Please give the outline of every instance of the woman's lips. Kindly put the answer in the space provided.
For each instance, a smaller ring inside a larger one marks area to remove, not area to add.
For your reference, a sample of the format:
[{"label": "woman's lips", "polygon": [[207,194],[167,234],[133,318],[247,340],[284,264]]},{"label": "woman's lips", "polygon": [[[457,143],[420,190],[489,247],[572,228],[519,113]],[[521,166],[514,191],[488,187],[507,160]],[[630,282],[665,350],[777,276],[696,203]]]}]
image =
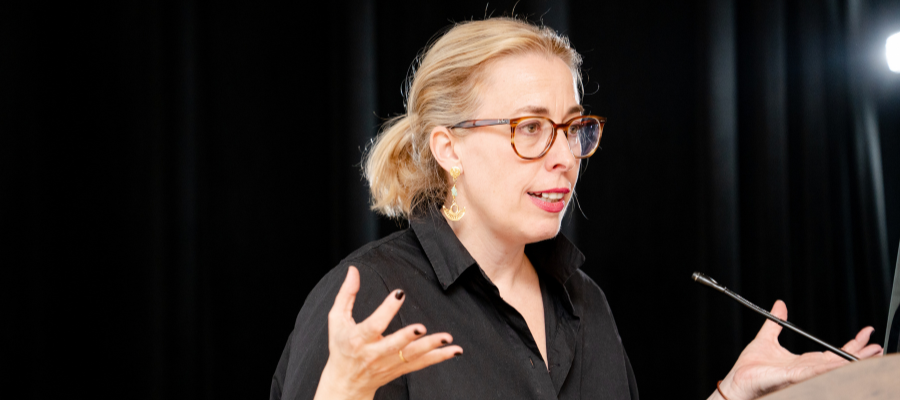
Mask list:
[{"label": "woman's lips", "polygon": [[541,209],[548,212],[555,213],[559,213],[564,209],[566,200],[562,199],[554,201],[546,201],[539,197],[536,197],[532,195],[529,195],[531,202]]},{"label": "woman's lips", "polygon": [[533,192],[536,193],[561,193],[566,194],[570,192],[570,189],[560,187],[562,188],[557,188],[545,190],[543,190],[539,192]]},{"label": "woman's lips", "polygon": [[561,187],[560,188],[556,188],[527,193],[536,206],[545,211],[553,213],[560,213],[565,207],[566,202],[565,197],[571,191],[567,188]]}]

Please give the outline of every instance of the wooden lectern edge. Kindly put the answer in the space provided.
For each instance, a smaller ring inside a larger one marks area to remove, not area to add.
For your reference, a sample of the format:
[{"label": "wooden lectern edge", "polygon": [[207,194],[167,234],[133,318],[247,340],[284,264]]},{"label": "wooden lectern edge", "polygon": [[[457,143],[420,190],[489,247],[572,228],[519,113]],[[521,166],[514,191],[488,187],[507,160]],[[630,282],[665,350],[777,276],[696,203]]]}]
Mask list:
[{"label": "wooden lectern edge", "polygon": [[849,364],[810,379],[759,398],[763,400],[805,400],[856,399],[863,400],[900,399],[900,353],[885,356],[872,358]]}]

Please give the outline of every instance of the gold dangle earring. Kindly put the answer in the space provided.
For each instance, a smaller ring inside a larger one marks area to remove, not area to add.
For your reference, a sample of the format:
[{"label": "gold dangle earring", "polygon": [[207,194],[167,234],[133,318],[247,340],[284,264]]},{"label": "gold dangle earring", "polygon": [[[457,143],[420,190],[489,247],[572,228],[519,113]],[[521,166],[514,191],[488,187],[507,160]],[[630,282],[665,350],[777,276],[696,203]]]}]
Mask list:
[{"label": "gold dangle earring", "polygon": [[456,204],[457,190],[455,185],[458,177],[462,174],[462,169],[457,166],[451,167],[450,173],[453,179],[453,185],[451,192],[453,199],[452,203],[450,207],[443,206],[442,211],[445,217],[452,221],[459,221],[464,215],[466,210],[465,207],[461,208]]}]

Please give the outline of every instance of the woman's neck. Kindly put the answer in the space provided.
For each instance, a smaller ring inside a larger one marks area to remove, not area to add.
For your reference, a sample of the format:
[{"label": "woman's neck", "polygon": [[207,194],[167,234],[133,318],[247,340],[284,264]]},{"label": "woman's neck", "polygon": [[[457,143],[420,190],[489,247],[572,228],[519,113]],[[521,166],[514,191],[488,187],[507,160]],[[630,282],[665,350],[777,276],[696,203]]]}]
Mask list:
[{"label": "woman's neck", "polygon": [[451,223],[450,225],[457,237],[492,282],[503,292],[533,279],[537,278],[536,273],[524,253],[525,243],[518,243],[507,240],[488,229],[466,224]]}]

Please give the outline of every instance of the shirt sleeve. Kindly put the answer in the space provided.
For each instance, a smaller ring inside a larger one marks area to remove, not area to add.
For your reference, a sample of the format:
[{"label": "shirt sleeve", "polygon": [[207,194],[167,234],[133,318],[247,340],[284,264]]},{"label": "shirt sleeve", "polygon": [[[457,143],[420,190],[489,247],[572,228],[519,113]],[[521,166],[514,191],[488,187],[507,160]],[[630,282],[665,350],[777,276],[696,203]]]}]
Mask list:
[{"label": "shirt sleeve", "polygon": [[[320,377],[328,358],[328,327],[327,316],[334,302],[336,296],[347,274],[350,263],[342,263],[327,274],[310,293],[300,311],[272,379],[270,390],[270,400],[310,400],[314,398]],[[360,288],[353,306],[353,318],[358,323],[366,319],[384,300],[392,290],[386,287],[380,276],[371,268],[354,263],[360,274]],[[375,399],[408,399],[405,377],[401,377],[385,385],[376,392]],[[397,315],[391,322],[384,334],[385,336],[396,331],[403,326]]]},{"label": "shirt sleeve", "polygon": [[627,371],[628,383],[629,388],[632,400],[639,400],[638,388],[630,360],[625,353],[625,363]]}]

